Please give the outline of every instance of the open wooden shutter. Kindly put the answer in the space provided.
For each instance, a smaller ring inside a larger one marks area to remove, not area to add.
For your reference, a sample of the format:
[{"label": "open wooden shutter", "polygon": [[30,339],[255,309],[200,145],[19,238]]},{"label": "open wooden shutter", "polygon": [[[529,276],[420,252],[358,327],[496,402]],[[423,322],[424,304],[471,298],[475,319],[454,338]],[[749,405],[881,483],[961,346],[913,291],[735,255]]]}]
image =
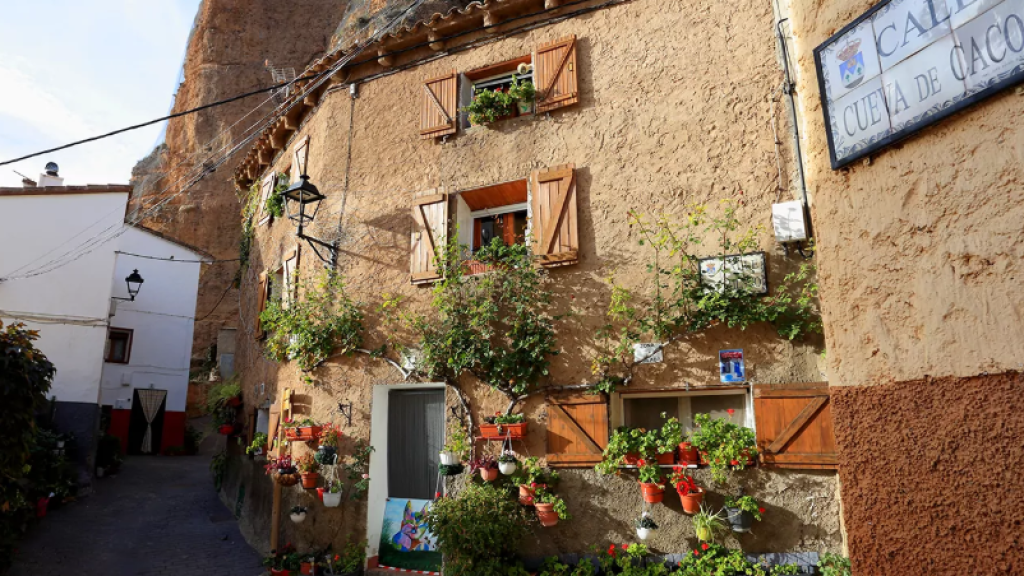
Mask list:
[{"label": "open wooden shutter", "polygon": [[578,235],[576,186],[574,165],[568,164],[534,171],[532,175],[531,198],[531,238],[535,253],[543,265],[568,265],[578,262],[579,244]]},{"label": "open wooden shutter", "polygon": [[826,383],[754,385],[754,403],[757,443],[765,464],[783,468],[812,469],[836,469],[838,463],[828,387]]},{"label": "open wooden shutter", "polygon": [[262,179],[259,205],[257,208],[258,220],[258,224],[270,224],[272,219],[272,215],[266,211],[266,207],[267,201],[276,184],[276,173],[271,171]]},{"label": "open wooden shutter", "polygon": [[453,70],[447,75],[428,80],[424,83],[421,107],[421,125],[420,134],[422,139],[434,138],[455,133],[457,129],[458,77],[457,71]]},{"label": "open wooden shutter", "polygon": [[578,103],[579,97],[577,74],[576,35],[556,41],[540,45],[536,50],[534,61],[534,78],[538,93],[536,104],[536,112],[541,113]]},{"label": "open wooden shutter", "polygon": [[607,445],[609,437],[608,402],[604,395],[592,395],[575,394],[548,398],[547,452],[546,456],[548,465],[552,467],[587,467],[594,466],[602,460],[602,454]]},{"label": "open wooden shutter", "polygon": [[266,307],[269,284],[268,273],[262,272],[259,277],[256,313],[255,324],[255,335],[257,339],[262,339],[265,335],[260,317]]},{"label": "open wooden shutter", "polygon": [[283,259],[284,285],[282,293],[282,306],[286,308],[297,298],[298,292],[297,284],[301,246],[297,246],[284,255]]},{"label": "open wooden shutter", "polygon": [[413,203],[412,214],[415,223],[411,236],[411,279],[413,284],[431,282],[442,278],[435,257],[438,251],[443,251],[446,242],[448,215],[448,195],[438,190],[415,199]]},{"label": "open wooden shutter", "polygon": [[298,181],[301,175],[306,174],[308,177],[307,167],[310,136],[305,136],[296,146],[293,153],[293,159],[290,178],[292,182]]}]

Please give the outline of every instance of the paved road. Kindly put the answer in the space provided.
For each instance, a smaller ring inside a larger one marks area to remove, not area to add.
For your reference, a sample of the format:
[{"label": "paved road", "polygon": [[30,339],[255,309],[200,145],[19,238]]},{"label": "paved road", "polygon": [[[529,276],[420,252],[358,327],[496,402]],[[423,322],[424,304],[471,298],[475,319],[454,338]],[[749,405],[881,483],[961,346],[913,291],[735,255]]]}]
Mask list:
[{"label": "paved road", "polygon": [[54,511],[31,530],[22,544],[11,576],[162,576],[167,575],[256,576],[262,573],[259,555],[245,543],[231,514],[216,497],[208,469],[209,455],[187,457],[128,457],[119,476],[95,480],[93,495]]}]

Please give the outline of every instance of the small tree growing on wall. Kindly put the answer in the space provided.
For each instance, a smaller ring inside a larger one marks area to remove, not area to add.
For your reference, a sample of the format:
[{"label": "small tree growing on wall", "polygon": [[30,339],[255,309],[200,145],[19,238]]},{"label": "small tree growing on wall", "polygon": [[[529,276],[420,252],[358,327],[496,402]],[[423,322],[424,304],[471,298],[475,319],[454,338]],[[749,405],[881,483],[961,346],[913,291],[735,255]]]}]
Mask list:
[{"label": "small tree growing on wall", "polygon": [[445,252],[439,260],[445,276],[434,287],[431,314],[410,317],[410,324],[419,341],[421,353],[420,368],[427,377],[441,379],[454,386],[463,375],[470,374],[505,395],[510,400],[505,414],[511,414],[519,402],[538,389],[549,372],[550,358],[557,354],[554,323],[557,318],[551,314],[550,282],[546,270],[534,264],[530,246],[520,244],[507,246],[497,239],[474,255],[475,260],[491,267],[491,272],[469,276],[460,260],[460,248],[453,239],[444,248]]},{"label": "small tree growing on wall", "polygon": [[813,266],[804,262],[797,271],[788,274],[772,294],[760,297],[754,289],[755,277],[741,273],[731,273],[728,281],[719,286],[709,286],[701,280],[700,259],[715,256],[724,262],[726,256],[749,253],[757,249],[759,228],[746,227],[738,220],[735,203],[723,202],[719,215],[711,215],[705,205],[694,206],[680,223],[665,217],[652,220],[630,211],[630,226],[639,232],[639,244],[649,249],[652,257],[646,269],[651,279],[649,293],[639,294],[613,282],[606,322],[597,333],[602,352],[592,360],[592,369],[597,379],[594,389],[608,391],[630,383],[635,369],[646,358],[634,359],[634,346],[649,337],[660,344],[647,355],[653,355],[667,346],[719,325],[743,329],[759,321],[774,324],[781,336],[790,340],[821,331],[821,323],[816,308],[817,284],[812,280]]}]

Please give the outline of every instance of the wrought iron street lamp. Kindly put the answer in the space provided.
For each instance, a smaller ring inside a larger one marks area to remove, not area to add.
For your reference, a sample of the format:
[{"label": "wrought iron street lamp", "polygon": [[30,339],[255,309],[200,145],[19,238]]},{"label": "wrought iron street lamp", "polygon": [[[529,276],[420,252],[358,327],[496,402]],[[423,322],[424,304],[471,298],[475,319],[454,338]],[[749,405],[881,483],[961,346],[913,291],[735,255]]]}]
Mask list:
[{"label": "wrought iron street lamp", "polygon": [[[311,236],[304,234],[303,229],[314,221],[322,202],[326,197],[309,181],[309,177],[303,173],[300,179],[283,192],[283,196],[286,201],[286,210],[288,218],[294,222],[297,227],[297,237],[306,241],[311,247],[321,261],[333,268],[337,261],[337,246],[333,243],[329,243]],[[321,249],[326,250],[330,257],[326,257],[321,253]]]},{"label": "wrought iron street lamp", "polygon": [[130,301],[134,301],[141,288],[141,286],[144,282],[144,280],[139,273],[138,269],[135,269],[130,275],[125,278]]}]

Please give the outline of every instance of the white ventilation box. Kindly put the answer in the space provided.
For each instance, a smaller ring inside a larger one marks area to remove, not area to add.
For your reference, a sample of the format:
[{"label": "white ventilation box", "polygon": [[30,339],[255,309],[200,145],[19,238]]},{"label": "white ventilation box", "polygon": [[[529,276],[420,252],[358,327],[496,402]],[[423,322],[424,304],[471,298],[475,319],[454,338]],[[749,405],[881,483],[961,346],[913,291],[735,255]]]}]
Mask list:
[{"label": "white ventilation box", "polygon": [[802,202],[798,200],[774,204],[772,205],[772,217],[774,232],[778,242],[783,243],[807,240],[807,230],[804,207]]}]

